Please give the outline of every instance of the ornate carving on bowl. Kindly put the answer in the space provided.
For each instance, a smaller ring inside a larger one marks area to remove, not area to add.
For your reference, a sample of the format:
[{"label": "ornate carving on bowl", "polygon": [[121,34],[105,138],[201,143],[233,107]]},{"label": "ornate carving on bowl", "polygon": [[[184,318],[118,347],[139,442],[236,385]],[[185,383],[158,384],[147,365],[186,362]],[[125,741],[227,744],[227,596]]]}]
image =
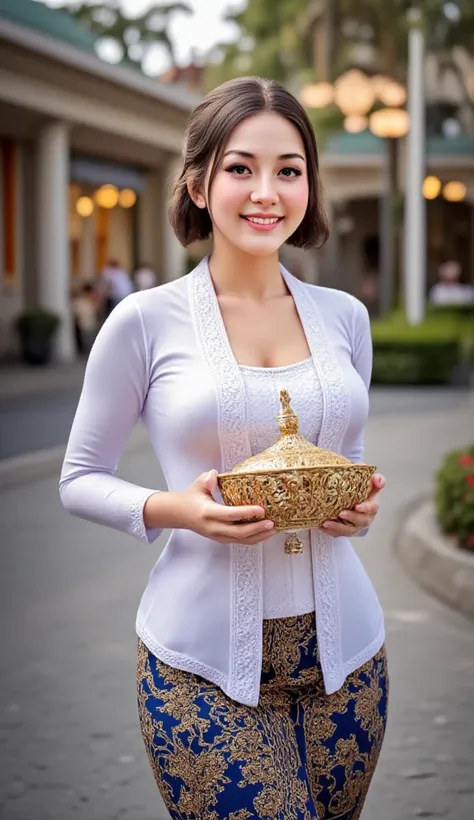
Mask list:
[{"label": "ornate carving on bowl", "polygon": [[[278,418],[281,435],[272,447],[236,466],[232,472],[218,475],[218,483],[224,503],[231,506],[250,505],[261,505],[265,511],[265,517],[273,521],[277,530],[290,532],[321,526],[325,521],[336,518],[344,509],[350,509],[368,498],[371,490],[371,478],[376,468],[366,464],[354,464],[341,455],[317,447],[306,441],[298,432],[298,418],[290,406],[289,392],[282,390],[280,396],[282,408]],[[287,549],[293,554],[295,549]]]}]

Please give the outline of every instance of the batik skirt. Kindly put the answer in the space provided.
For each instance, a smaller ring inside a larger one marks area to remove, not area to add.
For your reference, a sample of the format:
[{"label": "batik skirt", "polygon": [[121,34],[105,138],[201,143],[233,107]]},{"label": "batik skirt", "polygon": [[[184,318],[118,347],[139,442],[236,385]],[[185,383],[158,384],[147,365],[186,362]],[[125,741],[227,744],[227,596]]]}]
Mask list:
[{"label": "batik skirt", "polygon": [[314,613],[263,622],[263,656],[260,699],[257,707],[249,707],[233,701],[215,685],[196,675],[169,667],[154,656],[140,640],[138,652],[138,704],[141,727],[148,756],[158,787],[173,820],[249,820],[254,817],[269,820],[355,820],[359,818],[381,748],[386,724],[388,684],[385,650],[381,649],[376,656],[349,676],[341,689],[329,696],[325,693],[316,637]]}]

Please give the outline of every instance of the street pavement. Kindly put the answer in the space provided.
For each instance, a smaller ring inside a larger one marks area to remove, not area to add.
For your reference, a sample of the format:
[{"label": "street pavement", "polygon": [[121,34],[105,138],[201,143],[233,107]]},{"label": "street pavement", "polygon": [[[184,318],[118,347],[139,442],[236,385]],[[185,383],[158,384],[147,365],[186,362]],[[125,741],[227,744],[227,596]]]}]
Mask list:
[{"label": "street pavement", "polygon": [[67,440],[81,388],[75,387],[50,393],[38,393],[31,395],[16,396],[0,399],[0,460],[22,455],[64,444]]},{"label": "street pavement", "polygon": [[[56,476],[0,493],[0,519],[2,523],[2,572],[0,578],[0,616],[4,627],[0,661],[0,820],[164,820],[167,816],[157,792],[141,741],[135,706],[135,612],[146,578],[164,543],[166,534],[153,546],[145,546],[121,534],[69,517],[59,505]],[[471,623],[422,592],[404,575],[393,552],[393,541],[405,505],[432,488],[432,475],[443,453],[474,438],[474,401],[460,391],[397,391],[375,393],[366,444],[366,460],[376,464],[387,479],[381,510],[367,538],[353,541],[379,592],[386,616],[391,688],[388,733],[362,820],[408,820],[419,817],[470,820],[474,817],[474,631]],[[145,485],[163,488],[161,471],[147,448],[125,454],[120,474]]]}]

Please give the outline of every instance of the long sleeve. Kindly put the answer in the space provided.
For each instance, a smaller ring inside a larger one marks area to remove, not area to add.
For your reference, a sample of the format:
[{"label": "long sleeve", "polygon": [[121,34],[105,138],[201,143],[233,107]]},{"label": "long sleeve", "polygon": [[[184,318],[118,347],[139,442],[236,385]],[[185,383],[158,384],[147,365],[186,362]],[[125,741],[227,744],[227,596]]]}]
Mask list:
[{"label": "long sleeve", "polygon": [[354,298],[353,331],[353,350],[352,361],[355,368],[361,377],[368,392],[370,387],[372,372],[373,354],[373,350],[369,315],[367,309],[363,303]]},{"label": "long sleeve", "polygon": [[[369,390],[372,372],[373,350],[369,315],[367,309],[359,300],[352,298],[353,304],[352,345],[352,364],[362,380],[367,391]],[[351,451],[348,456],[355,464],[364,461],[364,432],[365,426],[361,426],[359,434],[355,440]],[[367,534],[369,527],[360,531],[356,536],[363,537]]]},{"label": "long sleeve", "polygon": [[60,495],[63,506],[73,515],[128,533],[146,543],[154,541],[160,533],[160,529],[146,530],[143,519],[143,508],[147,499],[156,491],[132,484],[115,476],[119,461],[134,426],[140,418],[148,387],[149,373],[147,344],[137,296],[133,295],[123,300],[106,321],[98,335],[88,360],[82,392],[72,427],[63,465],[60,482]]},{"label": "long sleeve", "polygon": [[[367,308],[358,300],[351,296],[353,306],[352,327],[351,331],[352,349],[352,365],[360,377],[368,394],[371,380],[373,352],[369,317]],[[353,439],[350,451],[344,453],[350,460],[356,463],[362,462],[364,458],[364,432],[365,424],[360,424],[358,434]]]}]

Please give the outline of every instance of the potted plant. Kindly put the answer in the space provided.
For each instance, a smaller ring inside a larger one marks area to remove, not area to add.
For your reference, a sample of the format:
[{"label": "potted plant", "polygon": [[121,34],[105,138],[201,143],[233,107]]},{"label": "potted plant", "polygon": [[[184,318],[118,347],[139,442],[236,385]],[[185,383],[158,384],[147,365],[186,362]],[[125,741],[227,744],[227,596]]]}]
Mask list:
[{"label": "potted plant", "polygon": [[60,322],[59,316],[55,313],[40,307],[36,307],[24,311],[16,318],[16,327],[19,337],[23,362],[33,365],[45,365],[51,361],[54,337]]}]

